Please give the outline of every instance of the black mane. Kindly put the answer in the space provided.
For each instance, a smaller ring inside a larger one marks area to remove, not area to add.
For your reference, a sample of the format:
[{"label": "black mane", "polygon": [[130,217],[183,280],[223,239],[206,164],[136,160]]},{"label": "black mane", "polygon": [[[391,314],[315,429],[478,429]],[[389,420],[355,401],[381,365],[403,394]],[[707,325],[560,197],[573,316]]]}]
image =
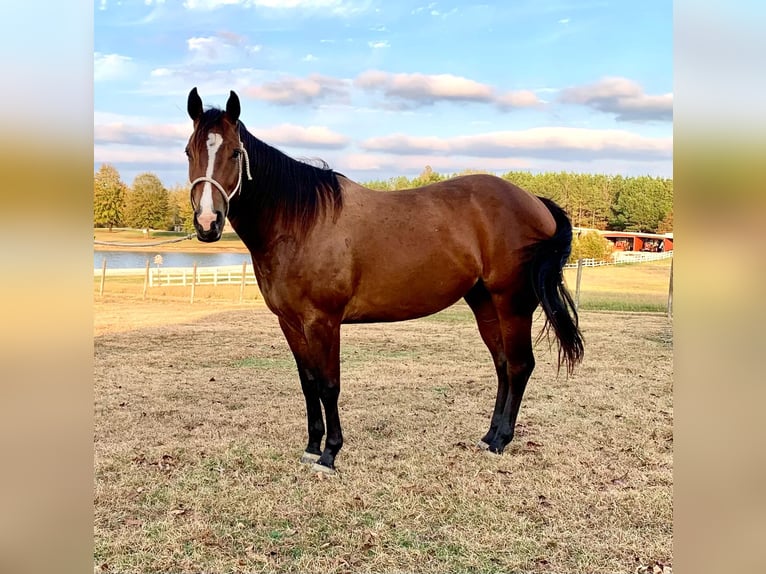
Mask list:
[{"label": "black mane", "polygon": [[[238,121],[239,134],[249,157],[252,181],[248,181],[244,173],[240,201],[243,209],[256,210],[258,216],[266,219],[263,223],[268,227],[278,222],[301,233],[306,233],[323,213],[330,212],[335,218],[342,208],[343,200],[341,185],[339,179],[340,174],[329,168],[324,161],[320,167],[294,159],[252,135],[241,121]],[[199,137],[221,122],[224,112],[216,108],[210,108],[201,115],[197,132]]]}]

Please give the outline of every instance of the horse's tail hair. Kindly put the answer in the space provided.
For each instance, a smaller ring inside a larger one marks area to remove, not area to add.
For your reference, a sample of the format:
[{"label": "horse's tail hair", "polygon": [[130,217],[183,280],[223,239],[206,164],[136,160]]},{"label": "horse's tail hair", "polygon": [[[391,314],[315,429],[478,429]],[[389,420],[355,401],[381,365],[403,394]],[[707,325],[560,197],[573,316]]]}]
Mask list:
[{"label": "horse's tail hair", "polygon": [[583,360],[584,346],[582,334],[579,328],[579,318],[573,299],[564,282],[563,269],[571,253],[572,225],[565,211],[554,202],[546,198],[540,197],[553,216],[557,225],[555,234],[551,237],[534,244],[530,248],[529,268],[533,287],[546,318],[540,337],[548,336],[552,327],[558,342],[558,369],[565,363],[568,375],[572,373],[576,364]]}]

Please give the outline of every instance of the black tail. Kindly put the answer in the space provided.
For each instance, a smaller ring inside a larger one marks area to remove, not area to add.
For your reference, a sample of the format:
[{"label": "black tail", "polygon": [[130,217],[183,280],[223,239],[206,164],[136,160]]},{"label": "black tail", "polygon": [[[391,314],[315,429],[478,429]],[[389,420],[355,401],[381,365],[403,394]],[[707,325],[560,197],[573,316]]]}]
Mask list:
[{"label": "black tail", "polygon": [[572,225],[565,211],[549,199],[540,197],[555,219],[557,226],[555,234],[550,238],[534,244],[530,249],[530,268],[533,287],[545,314],[546,320],[541,336],[547,335],[552,327],[559,344],[558,367],[565,363],[570,375],[576,364],[581,361],[584,353],[584,347],[582,335],[579,329],[579,317],[572,298],[564,283],[562,270],[571,252]]}]

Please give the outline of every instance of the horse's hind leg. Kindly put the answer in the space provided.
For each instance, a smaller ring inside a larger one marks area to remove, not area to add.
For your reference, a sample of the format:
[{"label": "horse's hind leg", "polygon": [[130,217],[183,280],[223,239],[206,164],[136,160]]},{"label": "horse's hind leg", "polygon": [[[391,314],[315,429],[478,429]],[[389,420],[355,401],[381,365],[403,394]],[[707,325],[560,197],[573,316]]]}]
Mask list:
[{"label": "horse's hind leg", "polygon": [[491,354],[495,365],[498,379],[497,395],[489,429],[482,439],[478,442],[477,446],[483,449],[487,449],[494,439],[503,415],[503,409],[507,399],[509,388],[509,383],[507,365],[499,319],[492,298],[483,283],[479,281],[464,297],[475,316],[481,337]]},{"label": "horse's hind leg", "polygon": [[535,365],[531,331],[534,306],[530,309],[522,308],[515,302],[510,305],[500,297],[493,297],[498,315],[505,354],[507,361],[507,374],[509,382],[509,390],[499,416],[499,421],[494,435],[489,443],[489,451],[501,454],[514,435],[515,425],[525,389]]}]

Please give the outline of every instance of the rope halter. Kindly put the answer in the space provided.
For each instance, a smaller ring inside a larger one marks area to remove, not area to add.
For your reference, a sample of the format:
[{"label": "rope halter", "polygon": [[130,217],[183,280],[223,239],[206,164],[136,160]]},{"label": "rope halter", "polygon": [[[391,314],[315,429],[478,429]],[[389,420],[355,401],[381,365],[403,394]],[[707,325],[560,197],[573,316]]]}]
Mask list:
[{"label": "rope halter", "polygon": [[203,176],[197,178],[191,182],[190,191],[190,200],[192,197],[192,190],[198,183],[207,182],[215,186],[221,193],[224,199],[227,214],[231,198],[241,190],[242,182],[242,166],[244,157],[245,170],[248,181],[252,181],[249,158],[247,151],[243,143],[240,138],[239,142],[238,167],[238,180],[236,186],[229,195],[222,185],[217,181],[211,177]]}]

